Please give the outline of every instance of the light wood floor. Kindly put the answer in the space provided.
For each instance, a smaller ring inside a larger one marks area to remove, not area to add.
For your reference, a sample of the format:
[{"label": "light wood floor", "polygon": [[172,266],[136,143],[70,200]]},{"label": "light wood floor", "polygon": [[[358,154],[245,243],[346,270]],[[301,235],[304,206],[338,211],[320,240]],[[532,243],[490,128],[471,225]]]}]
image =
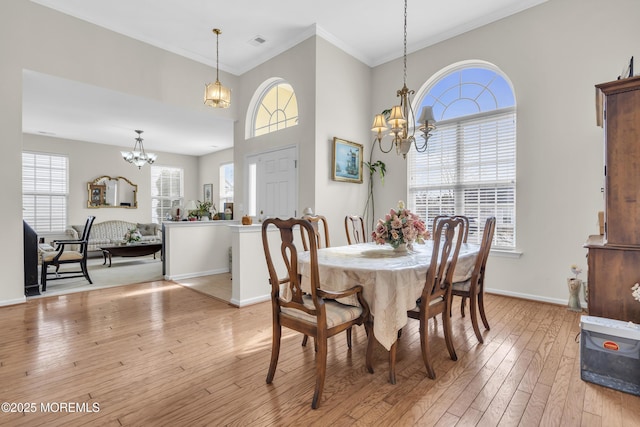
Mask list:
[{"label": "light wood floor", "polygon": [[[273,385],[265,384],[271,345],[271,316],[269,302],[239,309],[171,282],[153,282],[28,301],[24,304],[0,308],[0,402],[36,403],[36,413],[0,413],[0,424],[13,426],[60,425],[122,426],[271,425],[406,425],[640,426],[640,398],[581,381],[579,369],[579,346],[575,340],[579,327],[579,315],[562,307],[490,295],[486,305],[492,329],[485,334],[485,345],[478,344],[468,321],[454,310],[453,321],[458,362],[449,360],[439,325],[429,325],[439,336],[432,337],[437,380],[427,379],[419,352],[418,322],[412,320],[404,330],[398,349],[397,385],[388,384],[387,353],[378,345],[375,356],[375,374],[367,374],[364,364],[366,338],[362,327],[354,331],[354,348],[348,352],[344,333],[330,340],[327,382],[319,410],[309,409],[314,385],[314,346],[300,347],[301,336],[285,330],[279,364]],[[99,404],[99,413],[42,412],[39,404],[57,404],[61,402]]]}]

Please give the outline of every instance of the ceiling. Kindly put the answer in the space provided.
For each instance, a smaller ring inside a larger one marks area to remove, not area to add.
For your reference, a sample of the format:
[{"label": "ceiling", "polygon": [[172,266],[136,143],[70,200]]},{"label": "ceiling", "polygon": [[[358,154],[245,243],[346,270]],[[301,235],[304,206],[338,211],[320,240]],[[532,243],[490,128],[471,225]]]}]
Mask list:
[{"label": "ceiling", "polygon": [[[403,27],[403,4],[400,0],[392,9],[388,0],[271,0],[214,1],[187,0],[30,0],[39,4],[180,55],[216,67],[216,41],[211,29],[220,27],[219,53],[220,69],[235,75],[240,75],[313,35],[317,34],[371,67],[379,65],[402,56]],[[145,129],[145,147],[151,150],[175,152],[176,140],[181,141],[179,153],[200,155],[230,147],[233,142],[231,121],[213,118],[211,114],[181,111],[159,103],[28,71],[25,78],[25,98],[23,104],[23,130],[28,133],[53,134],[58,137],[127,146],[124,132],[133,147],[134,128]],[[543,0],[409,0],[407,14],[407,48],[410,53],[544,2]],[[146,128],[132,126],[128,121],[137,116]],[[60,108],[60,99],[66,100],[64,107]],[[256,38],[264,39],[264,43],[255,43]]]}]

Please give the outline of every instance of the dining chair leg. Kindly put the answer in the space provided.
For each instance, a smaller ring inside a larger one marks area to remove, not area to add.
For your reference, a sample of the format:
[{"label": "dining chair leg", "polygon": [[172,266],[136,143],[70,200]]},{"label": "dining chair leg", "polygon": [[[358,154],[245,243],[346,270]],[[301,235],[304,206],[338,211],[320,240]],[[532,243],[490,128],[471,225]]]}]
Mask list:
[{"label": "dining chair leg", "polygon": [[304,348],[307,345],[308,337],[306,334],[303,337],[303,339],[301,344]]},{"label": "dining chair leg", "polygon": [[346,331],[346,337],[347,341],[348,349],[351,349],[352,347],[352,327],[349,327]]},{"label": "dining chair leg", "polygon": [[312,409],[317,409],[323,390],[325,380],[327,357],[327,337],[325,335],[316,337],[316,341],[318,349],[318,352],[316,356],[316,385],[312,402]]},{"label": "dining chair leg", "polygon": [[443,327],[446,345],[450,355],[451,359],[455,361],[457,360],[457,356],[455,350],[452,337],[452,331],[451,318],[445,315],[446,311],[442,313],[443,323]]},{"label": "dining chair leg", "polygon": [[466,297],[462,296],[461,299],[461,317],[465,317],[465,309]]},{"label": "dining chair leg", "polygon": [[430,352],[428,334],[428,318],[425,317],[425,315],[421,315],[420,320],[420,327],[419,331],[420,337],[421,351],[424,364],[427,372],[427,376],[432,379],[435,379],[435,372],[431,363],[430,356]]},{"label": "dining chair leg", "polygon": [[271,384],[274,377],[278,361],[279,355],[280,346],[281,338],[281,326],[274,323],[273,327],[272,350],[271,359],[268,373],[266,381],[267,384]]},{"label": "dining chair leg", "polygon": [[471,316],[472,325],[476,336],[479,342],[483,343],[484,341],[479,329],[478,323],[477,308],[477,299],[472,296],[470,299],[470,304],[469,309]]},{"label": "dining chair leg", "polygon": [[389,382],[392,384],[396,384],[395,366],[396,362],[396,354],[398,341],[396,340],[392,345],[389,351]]},{"label": "dining chair leg", "polygon": [[481,293],[477,295],[478,301],[478,306],[480,313],[481,318],[485,327],[485,329],[490,330],[490,327],[488,322],[486,316],[484,308],[484,300],[483,293]]}]

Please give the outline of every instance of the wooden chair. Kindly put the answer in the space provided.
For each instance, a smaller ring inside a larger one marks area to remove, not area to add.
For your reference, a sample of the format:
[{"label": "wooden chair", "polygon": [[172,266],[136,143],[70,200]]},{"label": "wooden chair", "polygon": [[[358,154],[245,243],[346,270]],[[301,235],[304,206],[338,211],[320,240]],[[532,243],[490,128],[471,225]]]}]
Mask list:
[{"label": "wooden chair", "polygon": [[[302,218],[310,222],[314,230],[313,236],[314,236],[316,242],[317,248],[323,248],[330,247],[330,243],[328,225],[327,219],[321,215],[304,215]],[[305,232],[304,232],[301,227],[300,231],[304,250],[307,251],[309,250],[308,239]],[[322,228],[322,234],[321,232],[320,228]]]},{"label": "wooden chair", "polygon": [[477,311],[479,311],[486,330],[490,329],[486,316],[484,308],[484,278],[487,260],[489,255],[493,239],[496,223],[496,217],[489,217],[486,222],[482,238],[480,250],[470,279],[464,282],[453,283],[452,288],[452,296],[461,296],[461,316],[465,317],[465,302],[468,297],[470,301],[470,309],[472,323],[475,334],[480,343],[483,343],[483,338],[479,330],[477,316]]},{"label": "wooden chair", "polygon": [[[41,276],[42,292],[46,291],[47,281],[56,280],[79,277],[85,277],[91,285],[92,281],[89,275],[87,267],[87,253],[88,241],[92,225],[95,219],[95,216],[88,216],[81,238],[77,240],[58,240],[53,242],[56,247],[56,251],[44,252],[42,256]],[[78,263],[80,266],[80,270],[59,272],[60,265]],[[78,245],[77,250],[64,250],[69,245]],[[48,269],[49,266],[56,266],[55,272],[49,274]],[[55,277],[47,277],[53,273]]]},{"label": "wooden chair", "polygon": [[[311,407],[316,410],[320,401],[325,380],[327,356],[327,339],[355,325],[364,324],[368,334],[372,336],[369,319],[369,308],[362,295],[362,286],[358,285],[341,292],[331,292],[320,289],[320,282],[317,258],[317,244],[315,236],[315,230],[308,220],[291,218],[287,220],[275,219],[267,219],[262,225],[262,238],[271,287],[273,325],[272,356],[266,382],[271,385],[275,374],[280,350],[282,327],[286,327],[313,337],[316,343],[316,384]],[[294,243],[294,230],[298,226],[309,241],[310,261],[310,293],[304,294],[301,288],[301,279],[298,273],[298,251]],[[271,251],[267,231],[271,224],[279,229],[281,244],[276,250]],[[334,299],[356,294],[360,307],[344,305]],[[275,266],[285,265],[277,270]],[[372,369],[369,364],[367,367],[371,373]],[[288,291],[282,293],[284,287]]]},{"label": "wooden chair", "polygon": [[349,245],[359,243],[363,243],[367,242],[367,237],[365,231],[363,218],[357,215],[346,215],[344,222],[347,239]]},{"label": "wooden chair", "polygon": [[[433,250],[422,293],[414,309],[407,312],[407,317],[420,320],[420,337],[422,357],[428,376],[434,380],[436,376],[432,364],[430,355],[428,320],[441,314],[446,345],[452,360],[457,360],[452,338],[451,320],[449,314],[449,306],[451,299],[451,284],[463,237],[463,220],[458,218],[442,218],[437,222],[433,237]],[[389,357],[391,383],[395,384],[395,367],[397,344],[397,340],[391,347]],[[367,357],[370,357],[370,345],[367,350]]]}]

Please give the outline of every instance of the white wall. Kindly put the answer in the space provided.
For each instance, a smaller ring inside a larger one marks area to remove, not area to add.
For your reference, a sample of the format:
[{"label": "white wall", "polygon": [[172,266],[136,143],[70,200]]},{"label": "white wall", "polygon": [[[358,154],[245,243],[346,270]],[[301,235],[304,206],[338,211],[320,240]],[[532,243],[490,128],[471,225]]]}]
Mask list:
[{"label": "white wall", "polygon": [[16,47],[16,41],[23,38],[28,26],[24,25],[27,16],[20,4],[22,0],[10,0],[3,3],[3,9],[0,15],[0,52],[2,52],[2,66],[0,66],[0,125],[0,139],[2,146],[2,157],[0,157],[0,178],[5,185],[0,186],[0,197],[3,201],[3,208],[0,212],[0,220],[5,226],[4,238],[13,244],[0,245],[0,268],[3,272],[3,279],[0,285],[0,305],[17,303],[25,301],[24,292],[23,251],[15,249],[20,247],[23,240],[21,171],[22,157],[22,118],[21,114],[22,104],[22,69],[19,58],[21,51],[20,47]]},{"label": "white wall", "polygon": [[347,245],[344,227],[344,217],[348,214],[362,214],[368,191],[368,173],[363,171],[364,181],[360,184],[332,180],[333,137],[337,137],[363,145],[364,155],[363,161],[368,161],[372,137],[370,131],[371,119],[368,108],[371,104],[371,69],[365,65],[318,36],[316,42],[317,56],[315,154],[315,203],[311,206],[316,213],[324,215],[328,221],[332,246]]},{"label": "white wall", "polygon": [[[408,86],[417,90],[432,75],[450,64],[469,59],[485,60],[498,66],[514,84],[517,106],[517,245],[523,256],[516,259],[492,256],[489,261],[487,287],[505,293],[562,303],[568,300],[566,278],[571,276],[569,266],[576,263],[586,271],[586,251],[582,246],[588,235],[598,233],[597,212],[603,209],[603,131],[595,125],[594,85],[615,79],[631,56],[639,53],[640,26],[636,22],[640,12],[640,2],[629,0],[615,0],[604,3],[596,0],[550,0],[544,4],[410,55],[408,59]],[[377,156],[387,162],[388,174],[384,187],[376,194],[378,214],[397,203],[398,194],[406,194],[406,162],[392,154],[383,155],[378,152]],[[392,104],[402,68],[399,60],[375,68],[373,75],[373,114]]]}]

